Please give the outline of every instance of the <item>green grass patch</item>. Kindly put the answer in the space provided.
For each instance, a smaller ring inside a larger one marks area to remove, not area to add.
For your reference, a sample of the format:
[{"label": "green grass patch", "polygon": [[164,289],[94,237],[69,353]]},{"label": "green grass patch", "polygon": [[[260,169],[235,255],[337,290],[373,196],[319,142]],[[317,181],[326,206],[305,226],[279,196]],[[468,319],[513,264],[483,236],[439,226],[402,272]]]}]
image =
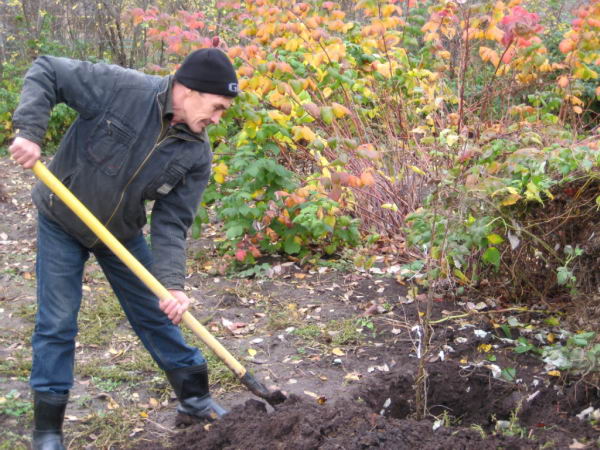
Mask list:
[{"label": "green grass patch", "polygon": [[113,334],[120,322],[126,318],[117,299],[114,295],[106,295],[104,296],[90,297],[85,300],[79,315],[79,328],[78,341],[84,345],[105,346],[109,344],[113,338]]},{"label": "green grass patch", "polygon": [[28,450],[30,447],[30,440],[26,437],[17,433],[8,430],[0,431],[0,450]]},{"label": "green grass patch", "polygon": [[102,365],[102,362],[96,361],[91,361],[77,365],[76,370],[76,374],[83,377],[88,377],[93,380],[94,384],[99,383],[116,384],[136,382],[140,381],[140,376],[136,373],[124,370],[116,366],[108,366]]},{"label": "green grass patch", "polygon": [[17,351],[10,357],[0,361],[0,375],[5,376],[24,378],[28,377],[31,371],[32,362],[30,351],[20,350]]},{"label": "green grass patch", "polygon": [[130,436],[135,428],[143,428],[143,423],[140,414],[141,411],[134,408],[118,408],[118,409],[96,412],[91,415],[86,421],[77,425],[77,432],[67,431],[70,437],[70,448],[87,448],[91,446],[94,448],[109,448],[122,447],[124,443],[130,440]]},{"label": "green grass patch", "polygon": [[0,415],[2,415],[19,418],[32,414],[32,401],[23,399],[18,391],[12,390],[4,395],[0,394]]},{"label": "green grass patch", "polygon": [[266,312],[267,316],[267,320],[266,329],[272,331],[276,331],[285,329],[291,327],[297,327],[301,323],[299,315],[296,309],[292,308],[276,310],[271,309]]},{"label": "green grass patch", "polygon": [[320,339],[323,333],[323,329],[316,324],[310,324],[296,329],[291,333],[307,341],[316,341]]},{"label": "green grass patch", "polygon": [[143,346],[138,346],[130,351],[126,359],[116,362],[117,367],[125,371],[157,374],[162,372],[149,353]]},{"label": "green grass patch", "polygon": [[340,319],[328,322],[325,329],[328,335],[331,336],[331,344],[338,346],[354,344],[359,344],[364,337],[361,332],[361,328],[357,324],[355,319]]},{"label": "green grass patch", "polygon": [[15,310],[15,315],[29,322],[34,323],[35,321],[35,317],[37,310],[37,305],[34,303],[23,303],[17,307],[16,312]]}]

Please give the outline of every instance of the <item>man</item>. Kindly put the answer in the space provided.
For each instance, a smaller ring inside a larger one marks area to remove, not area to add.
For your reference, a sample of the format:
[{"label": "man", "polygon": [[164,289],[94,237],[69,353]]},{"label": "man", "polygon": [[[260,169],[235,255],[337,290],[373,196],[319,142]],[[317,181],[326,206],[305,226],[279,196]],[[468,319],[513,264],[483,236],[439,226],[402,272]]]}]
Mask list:
[{"label": "man", "polygon": [[[160,368],[164,370],[180,402],[178,413],[203,419],[215,419],[227,412],[210,397],[206,361],[199,350],[186,344],[177,325],[191,301],[184,292],[185,264],[185,240],[210,174],[212,154],[205,127],[218,122],[237,94],[237,77],[229,58],[217,48],[196,50],[186,58],[173,77],[157,77],[119,67],[47,56],[39,57],[27,72],[19,105],[12,118],[17,135],[9,149],[15,161],[28,170],[38,160],[51,109],[60,102],[66,103],[80,114],[65,135],[49,168],[135,256],[146,265],[169,291],[173,298],[158,300],[72,212],[40,182],[34,188],[32,196],[39,212],[36,271],[38,308],[32,341],[33,359],[30,381],[34,398],[34,421],[33,448],[46,450],[63,449],[62,425],[69,392],[72,387],[77,316],[81,301],[83,267],[91,252],[95,255],[133,328]],[[154,200],[151,218],[151,252],[140,230],[146,223],[145,200]]]}]

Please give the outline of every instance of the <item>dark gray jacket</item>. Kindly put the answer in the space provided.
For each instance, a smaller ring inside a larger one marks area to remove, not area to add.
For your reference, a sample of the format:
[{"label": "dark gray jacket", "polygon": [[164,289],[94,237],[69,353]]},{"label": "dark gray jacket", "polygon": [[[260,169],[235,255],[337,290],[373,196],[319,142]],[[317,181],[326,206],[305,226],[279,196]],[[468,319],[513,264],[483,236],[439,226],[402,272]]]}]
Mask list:
[{"label": "dark gray jacket", "polygon": [[[164,121],[167,94],[171,85],[171,77],[152,76],[112,65],[91,63],[62,58],[43,56],[36,60],[26,75],[20,103],[12,118],[16,134],[41,145],[47,126],[50,111],[57,104],[63,102],[75,109],[80,115],[64,136],[49,168],[122,243],[137,236],[146,222],[145,200],[155,200],[151,217],[151,233],[154,262],[152,272],[168,289],[183,289],[185,274],[185,243],[187,230],[191,225],[210,175],[212,155],[206,132],[199,136],[181,126],[167,130],[168,121]],[[40,212],[57,223],[89,249],[101,244],[87,227],[57,198],[42,184],[38,182],[33,191],[33,199]]]}]

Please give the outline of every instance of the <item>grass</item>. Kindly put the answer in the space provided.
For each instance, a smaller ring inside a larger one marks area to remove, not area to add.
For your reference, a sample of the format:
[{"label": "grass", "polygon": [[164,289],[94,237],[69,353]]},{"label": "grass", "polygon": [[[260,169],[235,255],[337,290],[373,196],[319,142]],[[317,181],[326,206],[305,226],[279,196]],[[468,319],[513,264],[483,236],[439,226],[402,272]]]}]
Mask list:
[{"label": "grass", "polygon": [[105,366],[102,361],[93,360],[79,364],[76,369],[76,374],[82,377],[88,377],[97,382],[106,383],[131,383],[139,381],[140,377],[137,373],[126,371],[116,366]]},{"label": "grass", "polygon": [[126,318],[117,299],[114,295],[105,295],[103,296],[95,296],[84,300],[79,316],[80,330],[78,336],[78,340],[82,345],[104,346],[108,345],[112,340],[114,332],[121,321]]},{"label": "grass", "polygon": [[12,390],[5,395],[0,395],[0,415],[4,415],[12,417],[22,417],[32,414],[32,404],[30,400],[23,400],[20,395],[16,390]]},{"label": "grass", "polygon": [[15,310],[15,315],[31,323],[35,323],[35,317],[37,310],[37,305],[34,303],[23,303],[17,307],[16,312]]},{"label": "grass", "polygon": [[134,433],[134,429],[143,427],[143,420],[140,414],[143,411],[133,408],[119,408],[115,409],[91,413],[84,422],[79,422],[75,433],[67,431],[67,443],[69,448],[105,448],[112,448],[117,444],[120,448],[124,441],[124,436],[130,436]]},{"label": "grass", "polygon": [[325,329],[328,335],[331,336],[331,344],[335,346],[340,346],[360,343],[364,336],[362,335],[361,330],[354,319],[341,319],[328,322]]},{"label": "grass", "polygon": [[307,342],[313,345],[320,344],[328,344],[334,346],[341,346],[361,343],[364,338],[361,325],[354,319],[337,319],[321,324],[309,324],[295,329],[292,333]]},{"label": "grass", "polygon": [[291,333],[297,336],[304,340],[309,341],[316,341],[320,338],[323,333],[322,328],[315,324],[310,324],[296,329]]},{"label": "grass", "polygon": [[0,450],[28,450],[30,447],[30,439],[20,434],[8,430],[0,431]]},{"label": "grass", "polygon": [[157,364],[155,363],[150,354],[143,346],[139,345],[128,352],[126,359],[118,361],[116,364],[119,368],[126,371],[157,374],[161,372]]},{"label": "grass", "polygon": [[29,376],[32,364],[30,352],[22,349],[15,352],[13,357],[0,360],[0,375],[25,378]]}]

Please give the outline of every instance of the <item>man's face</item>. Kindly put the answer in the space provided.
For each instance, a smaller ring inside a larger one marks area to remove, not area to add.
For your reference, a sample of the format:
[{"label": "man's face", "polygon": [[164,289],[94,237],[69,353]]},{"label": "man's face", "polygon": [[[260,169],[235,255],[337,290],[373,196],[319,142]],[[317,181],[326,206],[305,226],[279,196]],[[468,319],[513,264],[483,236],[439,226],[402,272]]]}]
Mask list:
[{"label": "man's face", "polygon": [[233,101],[232,98],[222,96],[209,93],[201,93],[197,91],[189,89],[184,95],[181,104],[177,108],[174,104],[174,122],[185,122],[190,129],[196,133],[200,133],[209,125],[218,123],[226,109],[230,107]]}]

